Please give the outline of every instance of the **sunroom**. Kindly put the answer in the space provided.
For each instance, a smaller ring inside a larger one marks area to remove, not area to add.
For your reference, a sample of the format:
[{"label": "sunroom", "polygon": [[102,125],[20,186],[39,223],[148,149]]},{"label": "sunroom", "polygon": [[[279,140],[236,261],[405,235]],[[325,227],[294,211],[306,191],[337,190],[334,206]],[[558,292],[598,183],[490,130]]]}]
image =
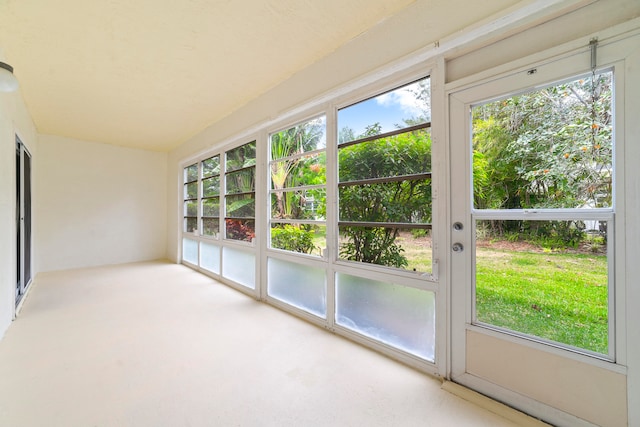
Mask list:
[{"label": "sunroom", "polygon": [[[164,259],[205,280],[226,285],[240,295],[300,320],[443,382],[443,388],[463,396],[482,396],[553,425],[612,426],[640,424],[640,345],[637,278],[640,271],[633,255],[640,249],[639,202],[640,175],[632,160],[640,157],[638,112],[640,87],[640,4],[633,0],[493,1],[484,5],[421,1],[376,3],[369,26],[274,82],[245,93],[232,86],[216,85],[221,97],[196,95],[203,86],[179,87],[194,93],[165,95],[136,75],[128,77],[153,100],[142,105],[114,87],[118,78],[92,93],[100,110],[122,118],[122,128],[80,110],[75,93],[56,115],[45,112],[54,105],[34,92],[45,88],[46,79],[34,77],[36,57],[23,51],[37,32],[27,26],[22,38],[7,36],[0,59],[13,64],[21,86],[17,93],[0,94],[4,167],[7,217],[11,217],[0,285],[11,297],[2,303],[1,335],[12,332],[11,321],[36,315],[28,304],[48,305],[38,285],[64,271]],[[311,28],[328,19],[316,4],[273,1],[256,18],[272,25],[301,12]],[[140,105],[148,109],[140,118],[157,119],[158,133],[125,117],[129,99],[136,114]],[[7,5],[11,30],[39,8]],[[251,70],[236,70],[238,84],[275,65],[263,60]],[[187,123],[157,144],[145,139],[171,129],[169,116]],[[153,45],[153,37],[122,27],[123,35]],[[209,17],[228,6],[202,3],[202,14]],[[103,25],[114,26],[123,10],[117,4]],[[368,5],[354,1],[344,8],[352,17]],[[52,69],[51,90],[69,89]],[[220,111],[215,103],[234,96],[246,96]],[[170,95],[191,100],[172,110]],[[173,51],[175,61],[191,57],[186,49]],[[192,23],[195,33],[209,34],[200,21]],[[248,38],[239,35],[232,49],[240,50]],[[134,7],[132,17],[145,14]]]}]

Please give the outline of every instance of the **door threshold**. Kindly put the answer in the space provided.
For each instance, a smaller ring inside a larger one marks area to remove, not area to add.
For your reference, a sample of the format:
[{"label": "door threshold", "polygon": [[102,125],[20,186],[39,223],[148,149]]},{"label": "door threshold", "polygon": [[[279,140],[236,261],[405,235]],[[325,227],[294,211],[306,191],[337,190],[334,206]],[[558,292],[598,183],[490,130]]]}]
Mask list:
[{"label": "door threshold", "polygon": [[444,380],[442,385],[442,389],[450,393],[474,404],[513,422],[520,426],[527,427],[549,427],[550,425],[525,413],[492,399],[484,395],[464,386],[448,380]]}]

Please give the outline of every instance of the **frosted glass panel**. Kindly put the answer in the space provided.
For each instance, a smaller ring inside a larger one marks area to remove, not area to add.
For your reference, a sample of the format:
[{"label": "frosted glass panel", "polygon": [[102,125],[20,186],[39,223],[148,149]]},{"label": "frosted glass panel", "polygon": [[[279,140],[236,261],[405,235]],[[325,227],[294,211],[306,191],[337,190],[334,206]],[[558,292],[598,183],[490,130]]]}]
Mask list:
[{"label": "frosted glass panel", "polygon": [[200,266],[205,269],[217,274],[220,274],[220,246],[204,242],[200,242]]},{"label": "frosted glass panel", "polygon": [[326,274],[324,269],[316,268],[288,262],[276,259],[268,258],[268,295],[313,314],[325,318],[326,316]]},{"label": "frosted glass panel", "polygon": [[187,238],[183,238],[183,243],[182,254],[183,260],[193,264],[198,265],[198,242]]},{"label": "frosted glass panel", "polygon": [[336,297],[336,322],[340,325],[367,336],[430,361],[434,361],[435,343],[435,296],[433,292],[341,274],[337,274]]},{"label": "frosted glass panel", "polygon": [[255,290],[255,255],[249,252],[243,251],[228,247],[223,247],[223,276],[240,284]]}]

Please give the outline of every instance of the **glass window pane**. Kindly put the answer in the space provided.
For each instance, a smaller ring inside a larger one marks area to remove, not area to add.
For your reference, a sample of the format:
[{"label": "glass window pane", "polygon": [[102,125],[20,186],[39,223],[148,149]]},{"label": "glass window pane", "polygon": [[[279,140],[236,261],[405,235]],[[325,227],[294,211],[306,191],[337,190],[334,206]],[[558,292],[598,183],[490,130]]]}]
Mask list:
[{"label": "glass window pane", "polygon": [[220,220],[217,218],[202,218],[202,226],[201,230],[203,235],[208,236],[213,236],[217,238],[219,232],[219,228]]},{"label": "glass window pane", "polygon": [[231,173],[227,174],[226,181],[226,194],[246,193],[255,191],[255,167],[250,169],[246,169]]},{"label": "glass window pane", "polygon": [[184,220],[184,231],[187,232],[192,232],[197,229],[197,217],[185,217]]},{"label": "glass window pane", "polygon": [[430,81],[428,77],[421,80],[342,109],[338,111],[338,127],[339,131],[338,142],[343,143],[369,136],[388,132],[426,122],[431,121],[430,100]]},{"label": "glass window pane", "polygon": [[434,361],[435,353],[435,296],[433,292],[338,273],[336,288],[336,322],[342,326],[430,361]]},{"label": "glass window pane", "polygon": [[298,224],[280,224],[274,223],[271,227],[271,239],[270,243],[272,248],[285,250],[300,253],[313,254],[311,255],[322,256],[325,248],[326,250],[326,226],[322,225]]},{"label": "glass window pane", "polygon": [[220,181],[219,177],[210,177],[212,178],[203,179],[202,182],[203,193],[203,197],[210,197],[219,195],[220,191]]},{"label": "glass window pane", "polygon": [[476,321],[603,354],[608,354],[608,288],[607,231],[608,225],[606,221],[553,221],[485,220],[476,222]]},{"label": "glass window pane", "polygon": [[243,195],[227,196],[226,199],[226,216],[233,218],[255,218],[255,194],[241,194]]},{"label": "glass window pane", "polygon": [[343,260],[369,263],[423,273],[432,273],[432,243],[430,230],[420,229],[403,229],[379,227],[354,227],[340,226],[339,231],[339,258]]},{"label": "glass window pane", "polygon": [[431,138],[430,129],[422,129],[381,139],[360,143],[339,149],[339,182],[373,178],[390,177],[431,172]]},{"label": "glass window pane", "polygon": [[481,209],[578,208],[599,208],[612,206],[612,177],[613,127],[612,102],[613,73],[608,72],[596,75],[594,79],[590,76],[474,107],[472,111],[473,125],[473,173],[474,207]]},{"label": "glass window pane", "polygon": [[271,217],[281,219],[295,219],[318,220],[324,220],[326,213],[326,189],[320,189],[289,191],[279,191],[271,193]]},{"label": "glass window pane", "polygon": [[253,253],[244,251],[229,247],[223,247],[223,276],[251,289],[255,289],[255,256]]},{"label": "glass window pane", "polygon": [[202,217],[219,217],[220,199],[217,197],[211,197],[213,198],[202,199]]},{"label": "glass window pane", "polygon": [[229,239],[252,242],[255,237],[255,221],[252,219],[243,220],[235,219],[225,219],[226,231],[226,238]]},{"label": "glass window pane", "polygon": [[211,176],[220,174],[220,167],[219,156],[215,156],[208,159],[202,161],[202,177],[205,178]]},{"label": "glass window pane", "polygon": [[275,160],[301,154],[307,152],[325,148],[326,146],[326,122],[325,115],[271,135],[271,159]]},{"label": "glass window pane", "polygon": [[184,183],[196,181],[198,178],[198,164],[194,164],[189,166],[184,169]]},{"label": "glass window pane", "polygon": [[281,161],[275,161],[270,164],[270,169],[272,188],[277,190],[287,188],[315,185],[324,185],[326,182],[326,153],[323,152]]},{"label": "glass window pane", "polygon": [[305,266],[276,259],[268,258],[268,295],[313,314],[325,318],[326,316],[326,274],[324,269]]},{"label": "glass window pane", "polygon": [[231,171],[248,167],[255,166],[256,150],[256,144],[255,141],[230,150],[226,154],[226,170]]},{"label": "glass window pane", "polygon": [[220,247],[217,245],[205,242],[200,242],[200,266],[203,268],[216,274],[220,274]]},{"label": "glass window pane", "polygon": [[183,242],[182,255],[183,260],[198,266],[198,242],[194,240],[183,238]]},{"label": "glass window pane", "polygon": [[341,221],[393,222],[427,224],[431,222],[431,179],[426,179],[359,185],[340,186],[339,191],[339,213]]},{"label": "glass window pane", "polygon": [[198,187],[198,183],[196,182],[192,182],[194,183],[185,184],[184,189],[184,198],[187,199],[196,199],[197,197],[198,191],[197,193]]},{"label": "glass window pane", "polygon": [[197,201],[193,200],[189,200],[191,201],[185,201],[184,204],[184,215],[187,216],[193,216],[193,217],[197,216]]}]

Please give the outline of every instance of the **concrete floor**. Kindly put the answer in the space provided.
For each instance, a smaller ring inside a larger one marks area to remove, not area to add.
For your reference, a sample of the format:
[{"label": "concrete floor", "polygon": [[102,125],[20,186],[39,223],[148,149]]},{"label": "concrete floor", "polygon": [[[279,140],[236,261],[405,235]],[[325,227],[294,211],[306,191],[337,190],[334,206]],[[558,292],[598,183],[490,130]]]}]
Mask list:
[{"label": "concrete floor", "polygon": [[39,274],[21,312],[0,343],[0,426],[65,426],[488,426],[495,427],[520,425],[443,390],[439,381],[251,298],[183,266],[162,262],[152,262]]}]

